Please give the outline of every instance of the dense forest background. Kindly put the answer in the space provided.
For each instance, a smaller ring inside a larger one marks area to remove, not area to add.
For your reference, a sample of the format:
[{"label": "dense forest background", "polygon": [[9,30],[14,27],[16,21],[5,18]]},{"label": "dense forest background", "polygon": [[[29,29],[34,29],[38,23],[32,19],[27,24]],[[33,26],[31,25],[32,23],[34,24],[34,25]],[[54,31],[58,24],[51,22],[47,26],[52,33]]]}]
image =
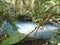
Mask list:
[{"label": "dense forest background", "polygon": [[[59,17],[60,11],[60,7],[59,9],[60,5],[59,7],[60,3],[60,1],[58,0],[42,0],[44,1],[40,0],[0,0],[0,18],[1,22],[0,20],[1,23],[5,20],[6,20],[11,23],[12,20],[12,22],[16,20],[13,19],[18,18],[20,18],[20,16],[24,16],[22,15],[29,17],[28,20],[29,18],[32,19],[33,23],[36,19],[39,20],[40,23],[40,19],[41,21],[45,16],[46,14],[46,18],[48,14],[53,15],[55,15],[51,17],[55,18],[59,18],[60,16]],[[22,18],[21,17],[21,19],[22,19]],[[1,24],[0,24],[0,25],[1,25]]]}]

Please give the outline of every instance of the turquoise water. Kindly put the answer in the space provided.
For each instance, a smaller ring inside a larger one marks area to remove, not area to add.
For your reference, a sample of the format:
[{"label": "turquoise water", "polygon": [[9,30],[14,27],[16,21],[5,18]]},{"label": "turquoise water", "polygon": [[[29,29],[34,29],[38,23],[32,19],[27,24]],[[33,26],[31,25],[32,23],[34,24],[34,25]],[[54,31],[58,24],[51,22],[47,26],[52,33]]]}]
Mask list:
[{"label": "turquoise water", "polygon": [[[35,38],[41,38],[39,37],[45,38],[43,39],[50,38],[52,34],[52,31],[59,28],[56,27],[56,26],[51,23],[47,23],[49,24],[46,24],[40,27],[36,33],[36,34],[35,36],[35,31],[29,36]],[[22,21],[14,23],[17,24],[15,25],[19,27],[18,32],[23,33],[26,35],[30,33],[31,31],[35,29],[36,26],[39,26],[35,23],[34,25],[31,21]],[[42,30],[41,31],[41,29],[42,29]]]}]

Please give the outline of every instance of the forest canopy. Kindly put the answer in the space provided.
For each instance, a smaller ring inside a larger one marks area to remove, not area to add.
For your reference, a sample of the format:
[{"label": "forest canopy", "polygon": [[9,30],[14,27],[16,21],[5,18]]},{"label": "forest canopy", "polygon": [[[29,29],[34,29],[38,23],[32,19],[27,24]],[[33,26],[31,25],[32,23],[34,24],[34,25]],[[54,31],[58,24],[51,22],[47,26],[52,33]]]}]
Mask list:
[{"label": "forest canopy", "polygon": [[[35,21],[37,19],[37,20],[40,20],[43,19],[44,16],[47,14],[50,13],[51,15],[54,15],[54,18],[57,18],[57,17],[59,18],[60,16],[59,15],[60,15],[60,1],[59,0],[44,0],[42,1],[42,0],[0,0],[0,14],[1,16],[0,16],[1,18],[0,18],[0,21],[2,19],[2,21],[1,22],[3,22],[3,20],[5,20],[6,19],[6,20],[11,20],[12,21],[10,18],[12,18],[14,20],[14,16],[15,18],[18,18],[20,15],[25,15],[29,17],[32,17],[32,21]],[[6,19],[8,14],[8,17],[10,17],[9,19]],[[3,17],[3,18],[2,18]]]}]

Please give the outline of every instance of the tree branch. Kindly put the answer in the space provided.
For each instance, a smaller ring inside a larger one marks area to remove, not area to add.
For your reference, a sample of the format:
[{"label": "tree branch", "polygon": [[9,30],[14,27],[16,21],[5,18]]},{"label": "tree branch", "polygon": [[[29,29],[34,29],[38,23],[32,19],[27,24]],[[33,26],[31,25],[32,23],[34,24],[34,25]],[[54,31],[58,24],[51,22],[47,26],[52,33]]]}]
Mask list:
[{"label": "tree branch", "polygon": [[[44,18],[42,18],[44,19],[39,22],[39,26],[38,27],[34,27],[36,28],[27,35],[26,36],[25,38],[27,38],[30,34],[36,30],[36,33],[40,27],[41,26],[47,23],[48,22],[50,21],[48,20],[54,16],[56,16],[49,13],[47,14],[46,14]],[[59,3],[59,5],[55,5],[51,7],[47,10],[46,9],[45,13],[52,9],[53,7],[58,6],[60,5]]]}]

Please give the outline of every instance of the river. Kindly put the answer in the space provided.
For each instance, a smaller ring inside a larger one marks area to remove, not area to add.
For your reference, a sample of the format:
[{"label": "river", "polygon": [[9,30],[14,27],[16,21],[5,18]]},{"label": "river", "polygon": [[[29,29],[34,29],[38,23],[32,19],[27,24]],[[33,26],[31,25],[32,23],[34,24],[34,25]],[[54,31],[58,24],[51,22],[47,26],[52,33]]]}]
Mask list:
[{"label": "river", "polygon": [[[56,27],[56,26],[51,23],[48,23],[40,27],[40,29],[36,32],[36,36],[35,34],[35,30],[30,36],[30,37],[37,38],[43,37],[44,39],[49,38],[52,36],[52,31],[59,28]],[[19,21],[15,23],[17,27],[18,26],[19,27],[18,30],[18,32],[23,33],[26,35],[28,34],[33,30],[34,30],[37,25],[35,22],[34,24],[30,21]]]}]

